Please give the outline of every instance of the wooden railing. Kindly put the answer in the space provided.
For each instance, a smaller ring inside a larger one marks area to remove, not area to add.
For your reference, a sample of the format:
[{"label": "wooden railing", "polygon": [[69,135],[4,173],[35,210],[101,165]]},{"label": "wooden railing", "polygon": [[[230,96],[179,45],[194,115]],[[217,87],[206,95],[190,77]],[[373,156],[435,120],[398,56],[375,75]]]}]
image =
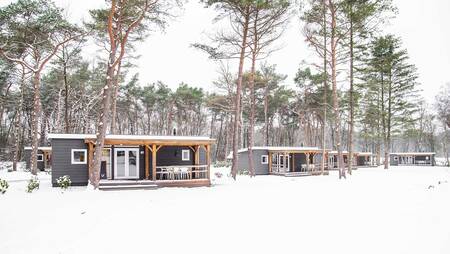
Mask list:
[{"label": "wooden railing", "polygon": [[176,165],[172,166],[156,166],[156,180],[160,181],[171,180],[183,180],[204,179],[208,179],[208,165]]}]

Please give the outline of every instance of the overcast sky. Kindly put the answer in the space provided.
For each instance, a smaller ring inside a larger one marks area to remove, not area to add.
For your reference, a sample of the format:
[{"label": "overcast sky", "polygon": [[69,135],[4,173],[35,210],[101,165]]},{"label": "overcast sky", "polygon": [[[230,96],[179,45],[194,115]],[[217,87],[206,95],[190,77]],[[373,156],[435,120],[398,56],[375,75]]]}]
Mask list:
[{"label": "overcast sky", "polygon": [[[168,27],[164,33],[154,33],[143,43],[138,46],[138,53],[142,56],[136,63],[138,67],[134,72],[139,72],[141,83],[150,83],[160,80],[172,87],[176,87],[180,82],[185,82],[191,85],[201,87],[209,91],[213,90],[212,82],[217,76],[217,67],[214,62],[208,59],[206,54],[190,47],[191,43],[204,41],[206,37],[205,33],[211,32],[214,27],[211,21],[217,15],[213,10],[204,8],[198,1],[189,1],[184,7],[182,12],[175,20],[170,22]],[[384,31],[397,34],[402,38],[404,47],[408,50],[411,60],[418,68],[423,95],[431,104],[440,87],[450,81],[450,0],[393,0],[399,10],[399,14]],[[314,55],[306,46],[304,39],[300,32],[298,18],[294,18],[291,22],[289,28],[281,39],[284,47],[272,55],[267,61],[272,64],[276,64],[278,72],[288,75],[287,84],[291,83],[301,61],[311,59]],[[87,18],[89,9],[97,8],[105,4],[105,0],[56,0],[57,5],[66,8],[71,19],[77,22]]]}]

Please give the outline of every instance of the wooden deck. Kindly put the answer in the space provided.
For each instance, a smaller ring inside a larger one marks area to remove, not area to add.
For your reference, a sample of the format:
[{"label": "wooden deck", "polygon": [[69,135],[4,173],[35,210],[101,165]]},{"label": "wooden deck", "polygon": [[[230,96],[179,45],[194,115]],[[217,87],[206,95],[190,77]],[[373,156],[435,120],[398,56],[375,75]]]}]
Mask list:
[{"label": "wooden deck", "polygon": [[[322,172],[320,171],[309,171],[307,172],[271,172],[270,175],[284,176],[287,177],[298,177],[307,176],[318,175],[322,175]],[[330,173],[326,170],[325,170],[323,175],[327,175]]]},{"label": "wooden deck", "polygon": [[193,179],[191,180],[159,180],[155,181],[149,180],[101,180],[99,184],[99,189],[102,190],[144,190],[161,188],[166,187],[199,187],[210,186],[211,184],[209,179]]}]

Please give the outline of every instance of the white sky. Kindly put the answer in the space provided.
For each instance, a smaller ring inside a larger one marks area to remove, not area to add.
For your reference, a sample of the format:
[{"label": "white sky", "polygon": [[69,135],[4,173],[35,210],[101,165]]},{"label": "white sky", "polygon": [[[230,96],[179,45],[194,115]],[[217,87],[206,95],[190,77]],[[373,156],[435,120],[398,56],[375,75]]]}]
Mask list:
[{"label": "white sky", "polygon": [[[213,9],[206,9],[197,1],[189,1],[184,7],[182,12],[175,20],[170,22],[168,27],[164,33],[154,33],[143,43],[138,46],[138,52],[141,56],[137,63],[137,72],[139,72],[141,83],[151,83],[159,80],[174,88],[182,82],[201,87],[208,91],[213,91],[212,81],[216,79],[218,69],[214,62],[208,59],[206,54],[190,47],[190,43],[203,42],[206,38],[205,33],[211,32],[214,28],[212,21],[216,14]],[[450,30],[448,26],[450,22],[450,0],[394,0],[394,4],[398,7],[399,13],[396,18],[391,21],[391,25],[386,28],[386,32],[395,33],[402,38],[404,47],[408,50],[411,60],[418,68],[423,95],[429,103],[433,103],[434,97],[441,86],[450,81]],[[311,59],[314,55],[307,47],[301,34],[298,18],[294,18],[291,22],[289,28],[281,39],[282,49],[274,53],[267,61],[272,64],[276,64],[278,72],[288,75],[287,84],[293,83],[293,78],[301,61]],[[57,5],[66,8],[71,19],[77,22],[87,18],[89,9],[97,8],[105,4],[105,0],[56,0]]]}]

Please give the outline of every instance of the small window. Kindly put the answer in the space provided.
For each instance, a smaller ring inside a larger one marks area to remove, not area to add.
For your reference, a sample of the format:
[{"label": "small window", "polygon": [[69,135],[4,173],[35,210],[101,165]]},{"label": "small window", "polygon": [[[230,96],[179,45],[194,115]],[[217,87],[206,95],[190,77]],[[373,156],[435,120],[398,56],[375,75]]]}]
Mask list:
[{"label": "small window", "polygon": [[268,155],[262,155],[261,158],[261,164],[268,164]]},{"label": "small window", "polygon": [[182,161],[189,161],[190,159],[190,150],[182,150]]},{"label": "small window", "polygon": [[43,161],[43,154],[37,154],[37,161]]},{"label": "small window", "polygon": [[72,149],[71,152],[71,163],[74,164],[87,164],[87,150],[85,149]]},{"label": "small window", "polygon": [[396,157],[395,155],[394,160],[397,161],[398,159],[397,155]]}]

